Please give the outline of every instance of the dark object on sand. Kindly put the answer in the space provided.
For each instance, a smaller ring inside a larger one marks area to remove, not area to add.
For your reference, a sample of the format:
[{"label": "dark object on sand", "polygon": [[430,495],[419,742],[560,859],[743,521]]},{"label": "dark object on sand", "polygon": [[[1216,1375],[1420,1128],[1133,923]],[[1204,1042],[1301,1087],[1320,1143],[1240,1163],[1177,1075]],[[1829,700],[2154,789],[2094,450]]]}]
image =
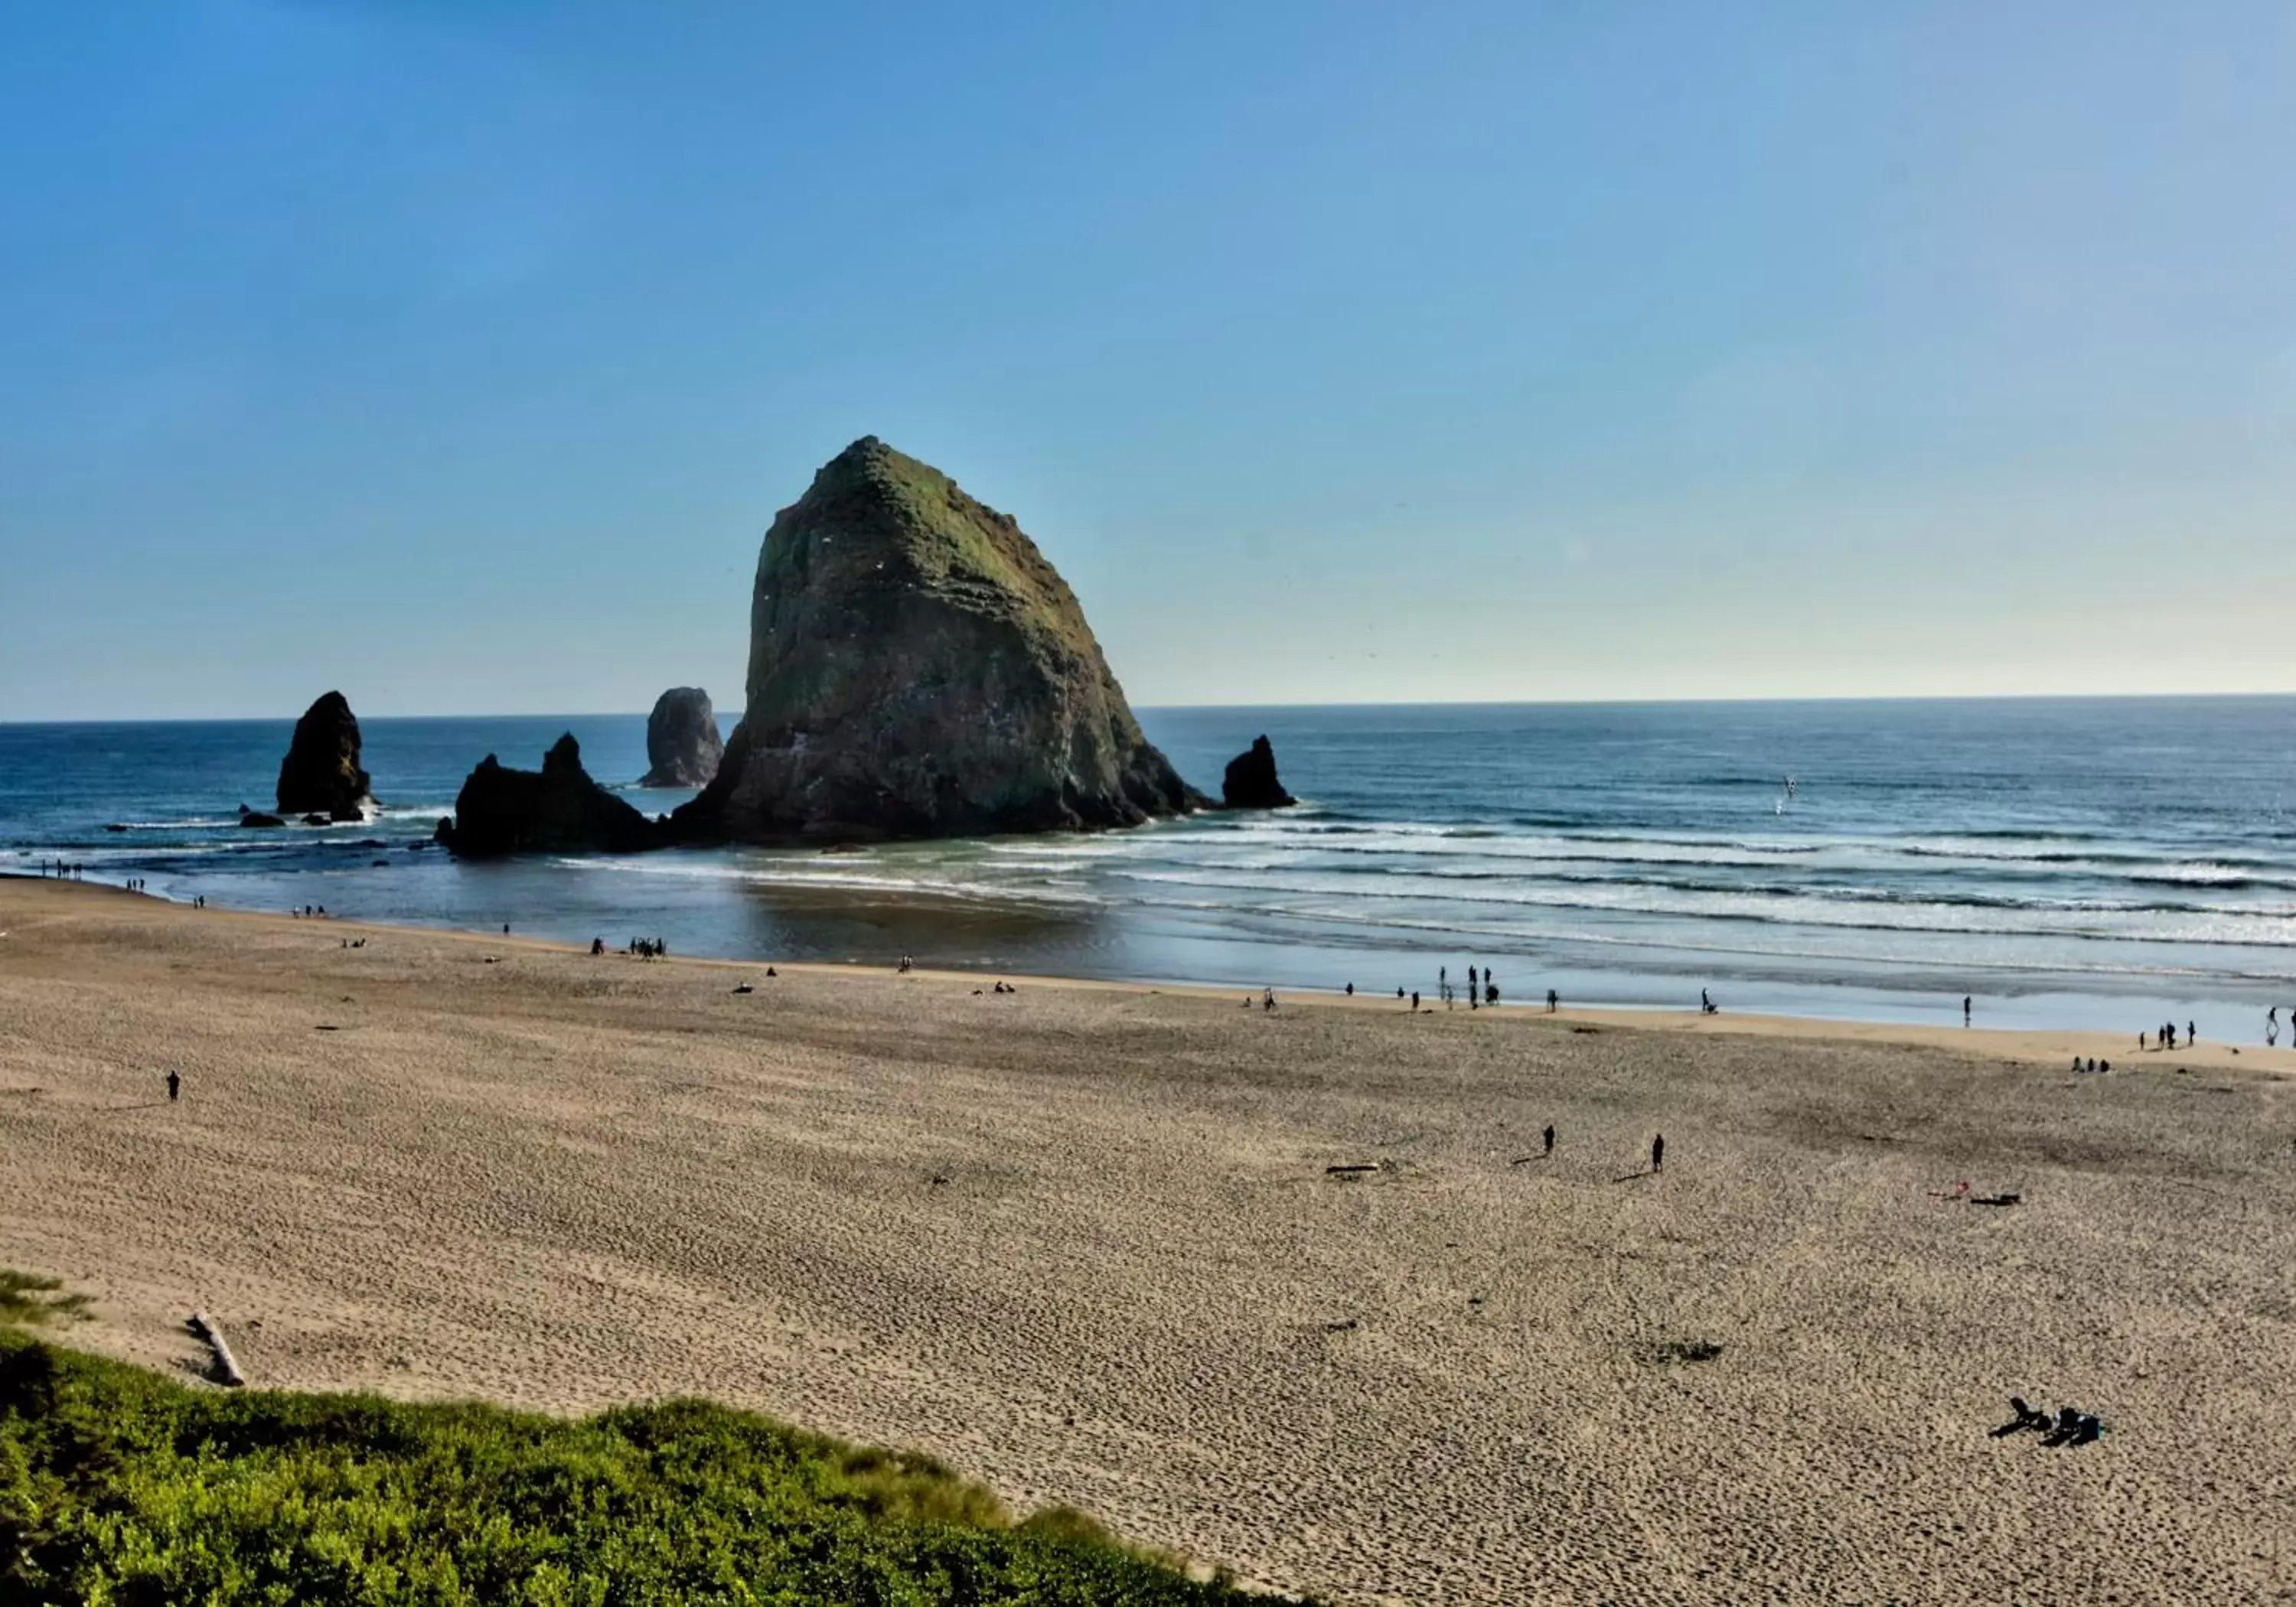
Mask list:
[{"label": "dark object on sand", "polygon": [[2061,1407],[2053,1426],[2041,1442],[2046,1446],[2054,1447],[2084,1445],[2094,1442],[2102,1433],[2102,1423],[2095,1416],[2069,1405]]},{"label": "dark object on sand", "polygon": [[217,1324],[205,1313],[195,1312],[187,1319],[186,1327],[210,1349],[211,1360],[209,1375],[213,1381],[227,1388],[242,1388],[246,1381]]},{"label": "dark object on sand", "polygon": [[735,995],[749,995],[754,993],[754,986],[750,983],[744,982],[735,986],[733,991]]},{"label": "dark object on sand", "polygon": [[1328,1165],[1325,1168],[1327,1175],[1338,1176],[1375,1173],[1381,1169],[1379,1163],[1348,1163]]},{"label": "dark object on sand", "polygon": [[1969,1199],[1969,1203],[1975,1206],[1996,1207],[2011,1207],[2021,1203],[2021,1194],[2013,1192],[1987,1196],[1973,1196]]},{"label": "dark object on sand", "polygon": [[2047,1431],[2052,1422],[2049,1413],[2032,1409],[2022,1398],[2012,1396],[2009,1400],[2013,1413],[2012,1420],[1989,1431],[1989,1437],[2001,1438],[2028,1430]]},{"label": "dark object on sand", "polygon": [[639,784],[645,787],[704,788],[718,774],[724,752],[724,744],[709,694],[700,687],[676,687],[662,693],[648,717],[646,734],[649,770]]},{"label": "dark object on sand", "polygon": [[828,842],[1129,826],[1205,805],[1142,732],[1073,593],[1013,519],[978,502],[937,470],[868,437],[857,441],[818,471],[804,496],[777,516],[765,538],[754,583],[744,713],[710,786],[672,816],[671,835],[683,841]]},{"label": "dark object on sand", "polygon": [[280,770],[276,791],[277,807],[282,815],[318,815],[332,821],[362,821],[373,803],[368,774],[360,767],[361,738],[358,725],[344,696],[338,691],[329,691],[314,702],[298,722]]},{"label": "dark object on sand", "polygon": [[1222,786],[1224,805],[1229,808],[1255,809],[1291,807],[1298,801],[1281,785],[1270,741],[1264,734],[1257,737],[1248,750],[1229,761],[1225,769]]},{"label": "dark object on sand", "polygon": [[242,827],[257,828],[275,828],[283,826],[285,822],[280,816],[251,809],[242,803],[239,808],[239,824]]},{"label": "dark object on sand", "polygon": [[458,856],[478,857],[537,851],[580,851],[629,852],[661,846],[660,825],[597,783],[583,769],[577,741],[569,732],[550,749],[538,773],[508,768],[489,753],[471,774],[458,794],[454,818],[439,822],[435,839]]}]

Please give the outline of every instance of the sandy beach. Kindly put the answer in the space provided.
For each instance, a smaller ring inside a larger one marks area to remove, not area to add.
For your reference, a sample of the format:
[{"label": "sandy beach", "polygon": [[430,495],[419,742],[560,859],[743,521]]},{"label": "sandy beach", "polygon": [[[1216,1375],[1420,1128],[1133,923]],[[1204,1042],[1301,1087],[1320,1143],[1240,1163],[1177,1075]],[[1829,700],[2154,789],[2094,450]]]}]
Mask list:
[{"label": "sandy beach", "polygon": [[[1720,1018],[1549,1016],[1529,1008],[1409,1014],[1391,999],[1287,1000],[1271,1014],[1227,994],[939,975],[597,957],[504,939],[196,911],[104,890],[0,880],[0,1261],[92,1292],[99,1316],[70,1342],[172,1370],[197,1365],[183,1316],[212,1310],[258,1384],[482,1398],[556,1411],[698,1393],[841,1436],[932,1450],[1023,1506],[1062,1501],[1247,1581],[1345,1602],[2177,1603],[2296,1601],[2296,1053],[2140,1054],[2126,1037],[1941,1031]],[[2013,1394],[2100,1414],[2103,1438],[2074,1449],[1991,1435]],[[2110,1075],[2070,1075],[2074,1054],[2111,1059]]]}]

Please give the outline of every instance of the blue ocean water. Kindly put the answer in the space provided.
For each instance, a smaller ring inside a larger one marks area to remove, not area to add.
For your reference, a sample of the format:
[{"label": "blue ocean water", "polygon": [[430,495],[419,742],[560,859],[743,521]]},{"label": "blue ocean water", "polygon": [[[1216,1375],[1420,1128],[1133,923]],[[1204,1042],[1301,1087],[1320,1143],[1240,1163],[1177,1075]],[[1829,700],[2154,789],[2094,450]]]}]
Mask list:
[{"label": "blue ocean water", "polygon": [[[586,940],[661,935],[678,954],[885,963],[896,955],[984,971],[1431,993],[1439,967],[1492,966],[1507,999],[1683,1006],[1707,987],[1725,1006],[1833,1017],[1957,1021],[1964,993],[1990,1024],[2147,1028],[2169,1016],[2234,1042],[2259,1040],[2267,1006],[2296,1007],[2296,698],[1147,709],[1142,722],[1188,778],[1214,791],[1225,760],[1264,731],[1301,807],[1280,813],[1207,816],[1121,833],[898,845],[844,853],[733,849],[462,865],[424,844],[471,766],[488,751],[529,767],[563,729],[577,734],[591,773],[612,783],[644,770],[642,716],[365,721],[365,758],[385,812],[368,824],[253,832],[235,825],[235,805],[266,807],[291,722],[0,726],[0,872],[76,860],[89,879],[144,878],[154,894],[256,909],[321,905],[340,916]],[[666,811],[688,795],[630,789],[640,808]]]}]

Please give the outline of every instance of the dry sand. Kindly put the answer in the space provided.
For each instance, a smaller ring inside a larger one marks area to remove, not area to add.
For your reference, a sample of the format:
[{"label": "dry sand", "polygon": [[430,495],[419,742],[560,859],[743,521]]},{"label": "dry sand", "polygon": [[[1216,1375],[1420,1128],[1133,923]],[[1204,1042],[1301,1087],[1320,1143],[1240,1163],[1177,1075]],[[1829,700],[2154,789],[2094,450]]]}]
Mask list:
[{"label": "dry sand", "polygon": [[[0,1264],[60,1275],[95,1295],[102,1317],[73,1342],[166,1367],[192,1363],[184,1315],[215,1310],[257,1382],[570,1408],[697,1392],[857,1439],[931,1448],[1024,1505],[1064,1501],[1250,1580],[1353,1602],[2231,1603],[2296,1599],[2296,1056],[2144,1055],[2115,1040],[2111,1076],[2068,1076],[2073,1040],[1688,1020],[1624,1025],[1507,1011],[1408,1015],[1390,1001],[1242,1011],[1238,998],[1036,982],[975,996],[982,980],[600,959],[501,941],[346,926],[180,909],[124,895],[17,881],[0,900]],[[2077,1450],[1988,1436],[2013,1392],[2101,1413],[2105,1438]],[[1653,1130],[1669,1140],[1664,1176],[1642,1175]],[[1939,1198],[1962,1180],[2010,1208]]]}]

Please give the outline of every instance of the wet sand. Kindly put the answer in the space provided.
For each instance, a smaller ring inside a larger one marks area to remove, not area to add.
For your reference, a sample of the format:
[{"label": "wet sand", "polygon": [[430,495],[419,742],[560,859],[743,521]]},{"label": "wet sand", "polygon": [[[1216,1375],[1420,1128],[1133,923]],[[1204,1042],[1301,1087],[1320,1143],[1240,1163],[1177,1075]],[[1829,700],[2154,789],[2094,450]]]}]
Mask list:
[{"label": "wet sand", "polygon": [[[1240,1009],[1242,996],[1030,981],[1005,997],[981,978],[592,957],[512,941],[189,910],[111,891],[0,881],[0,1264],[58,1275],[95,1295],[100,1316],[71,1342],[170,1369],[198,1365],[181,1318],[212,1309],[258,1383],[486,1398],[557,1411],[697,1392],[856,1439],[928,1447],[1024,1505],[1064,1501],[1245,1579],[1349,1602],[2170,1602],[2296,1600],[2296,1054],[2137,1054],[2127,1039],[1678,1017],[1550,1017],[1528,1007],[1409,1014],[1390,998]],[[2099,1412],[2107,1433],[2079,1449],[1989,1436],[2013,1393]],[[2110,1076],[2069,1076],[2073,1053],[2112,1059]]]}]

